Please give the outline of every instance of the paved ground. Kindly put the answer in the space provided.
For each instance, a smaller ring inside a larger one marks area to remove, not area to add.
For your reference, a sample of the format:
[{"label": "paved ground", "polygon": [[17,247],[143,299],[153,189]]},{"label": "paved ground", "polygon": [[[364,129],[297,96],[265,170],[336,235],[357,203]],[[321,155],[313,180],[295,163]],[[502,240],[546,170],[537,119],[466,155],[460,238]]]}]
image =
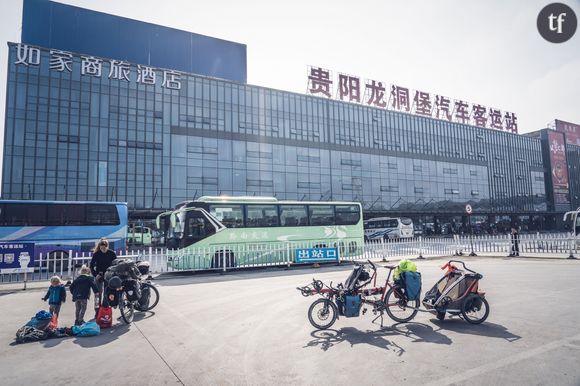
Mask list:
[{"label": "paved ground", "polygon": [[[349,266],[287,271],[274,271],[205,276],[191,276],[158,281],[162,299],[153,316],[150,312],[129,327],[120,322],[98,337],[56,339],[20,345],[11,345],[16,330],[45,304],[39,298],[44,294],[37,290],[0,295],[1,324],[0,337],[0,372],[3,385],[44,384],[161,384],[332,384],[485,385],[494,384],[517,385],[580,385],[580,279],[580,262],[564,260],[518,260],[474,258],[469,264],[484,275],[482,283],[491,306],[491,313],[487,323],[474,327],[459,319],[440,322],[425,313],[420,313],[413,323],[394,324],[386,318],[384,328],[372,323],[372,314],[350,319],[342,318],[329,331],[315,331],[308,322],[306,312],[314,298],[303,298],[294,288],[308,283],[314,277],[327,281],[342,282],[351,270]],[[425,292],[440,276],[442,260],[417,262],[422,273]],[[69,325],[73,322],[74,305],[67,303],[61,312],[61,324]]]}]

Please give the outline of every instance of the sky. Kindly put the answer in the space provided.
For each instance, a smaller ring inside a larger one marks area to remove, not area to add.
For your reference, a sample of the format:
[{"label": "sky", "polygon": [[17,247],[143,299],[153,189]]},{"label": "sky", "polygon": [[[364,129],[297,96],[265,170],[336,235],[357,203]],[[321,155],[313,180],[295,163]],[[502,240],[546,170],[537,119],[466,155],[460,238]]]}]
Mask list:
[{"label": "sky", "polygon": [[[308,65],[367,79],[371,79],[496,108],[517,114],[520,134],[545,128],[554,118],[580,124],[580,29],[567,43],[555,44],[545,41],[537,31],[536,20],[541,9],[551,2],[536,0],[499,0],[473,1],[449,0],[425,1],[359,0],[295,0],[282,2],[273,0],[163,0],[63,0],[59,2],[246,44],[248,77],[249,84],[306,94]],[[8,47],[6,42],[20,42],[22,0],[0,0],[0,68],[0,142],[3,137]],[[580,0],[558,0],[571,7],[580,19]]]}]

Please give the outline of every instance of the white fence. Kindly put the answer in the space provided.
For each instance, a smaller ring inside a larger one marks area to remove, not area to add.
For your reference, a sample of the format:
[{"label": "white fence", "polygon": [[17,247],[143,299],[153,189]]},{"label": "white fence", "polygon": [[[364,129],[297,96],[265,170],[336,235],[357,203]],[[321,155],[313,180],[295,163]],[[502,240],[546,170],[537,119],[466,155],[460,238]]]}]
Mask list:
[{"label": "white fence", "polygon": [[[149,248],[118,256],[135,260],[150,261],[152,273],[160,273],[182,271],[220,270],[225,271],[258,267],[277,266],[290,266],[295,264],[294,256],[296,249],[325,247],[326,245],[314,245],[303,243],[273,243],[269,244],[249,244],[229,246],[217,246],[190,251],[186,254],[172,250]],[[456,236],[452,238],[425,238],[421,237],[410,239],[370,241],[361,246],[351,239],[331,246],[337,248],[339,261],[390,259],[405,257],[434,257],[475,254],[485,256],[501,255],[506,256],[512,252],[513,243],[510,235],[497,235],[493,236]],[[91,253],[75,254],[71,251],[68,253],[36,256],[34,272],[27,273],[25,278],[24,273],[0,274],[0,283],[49,280],[51,276],[57,275],[66,280],[73,280],[78,274],[79,268],[84,264],[88,265],[91,259]],[[524,256],[542,256],[579,257],[580,241],[569,234],[524,234],[519,237],[519,255]]]}]

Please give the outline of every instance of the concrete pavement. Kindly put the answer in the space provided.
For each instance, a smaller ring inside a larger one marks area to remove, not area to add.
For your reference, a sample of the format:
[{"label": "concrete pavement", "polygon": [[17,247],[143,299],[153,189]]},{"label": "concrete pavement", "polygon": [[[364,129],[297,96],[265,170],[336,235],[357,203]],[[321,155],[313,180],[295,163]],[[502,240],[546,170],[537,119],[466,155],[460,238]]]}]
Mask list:
[{"label": "concrete pavement", "polygon": [[[223,275],[199,275],[159,281],[161,301],[154,314],[148,313],[130,326],[119,323],[98,337],[57,339],[20,345],[11,345],[16,330],[44,305],[37,290],[0,295],[3,327],[0,331],[0,370],[3,385],[39,384],[95,384],[105,382],[112,384],[187,384],[389,384],[478,385],[499,384],[580,385],[580,309],[577,305],[580,297],[580,262],[565,260],[463,258],[469,265],[484,275],[481,285],[487,292],[491,313],[487,323],[474,327],[459,319],[438,321],[426,313],[419,313],[412,323],[395,324],[386,317],[384,328],[370,322],[374,316],[370,312],[358,318],[342,318],[328,331],[317,331],[308,323],[307,310],[315,297],[303,298],[294,287],[307,284],[314,278],[336,283],[346,279],[352,267],[345,266],[285,271],[240,272]],[[416,261],[423,277],[423,293],[430,288],[441,275],[442,260]],[[71,325],[75,308],[68,302],[61,312],[60,324]],[[383,281],[387,271],[383,269],[380,276]]]}]

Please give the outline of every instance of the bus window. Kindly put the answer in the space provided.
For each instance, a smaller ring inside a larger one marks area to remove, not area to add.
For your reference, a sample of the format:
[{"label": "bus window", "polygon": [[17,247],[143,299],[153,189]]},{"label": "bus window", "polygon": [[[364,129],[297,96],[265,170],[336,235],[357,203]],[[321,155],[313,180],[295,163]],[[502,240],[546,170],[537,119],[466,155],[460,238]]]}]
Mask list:
[{"label": "bus window", "polygon": [[356,205],[350,205],[346,206],[344,205],[340,205],[335,207],[336,215],[336,225],[354,225],[358,223],[360,219],[360,208]]},{"label": "bus window", "polygon": [[6,215],[6,224],[9,226],[21,226],[26,225],[28,216],[27,210],[28,206],[24,204],[15,204],[7,206]]},{"label": "bus window", "polygon": [[308,225],[308,217],[306,207],[305,205],[280,205],[280,218],[281,226],[304,226]]},{"label": "bus window", "polygon": [[246,205],[246,221],[247,227],[273,227],[278,226],[278,214],[276,205]]},{"label": "bus window", "polygon": [[334,211],[334,207],[330,205],[309,205],[310,222],[309,220],[310,225],[335,225]]},{"label": "bus window", "polygon": [[228,228],[240,228],[244,226],[244,214],[242,205],[231,204],[233,205],[210,205],[210,214],[219,220],[222,224]]},{"label": "bus window", "polygon": [[[66,205],[65,225],[70,226],[80,225],[84,225],[86,221],[85,218],[85,210],[84,206],[80,205]],[[107,207],[113,210],[116,217],[116,210],[114,206],[104,206],[102,207]],[[119,223],[117,218],[113,225],[117,225]]]},{"label": "bus window", "polygon": [[115,206],[111,205],[90,205],[90,204],[86,206],[86,223],[89,225],[119,225],[119,219]]},{"label": "bus window", "polygon": [[29,204],[28,207],[28,213],[27,226],[47,226],[47,218],[46,205],[42,204]]}]

